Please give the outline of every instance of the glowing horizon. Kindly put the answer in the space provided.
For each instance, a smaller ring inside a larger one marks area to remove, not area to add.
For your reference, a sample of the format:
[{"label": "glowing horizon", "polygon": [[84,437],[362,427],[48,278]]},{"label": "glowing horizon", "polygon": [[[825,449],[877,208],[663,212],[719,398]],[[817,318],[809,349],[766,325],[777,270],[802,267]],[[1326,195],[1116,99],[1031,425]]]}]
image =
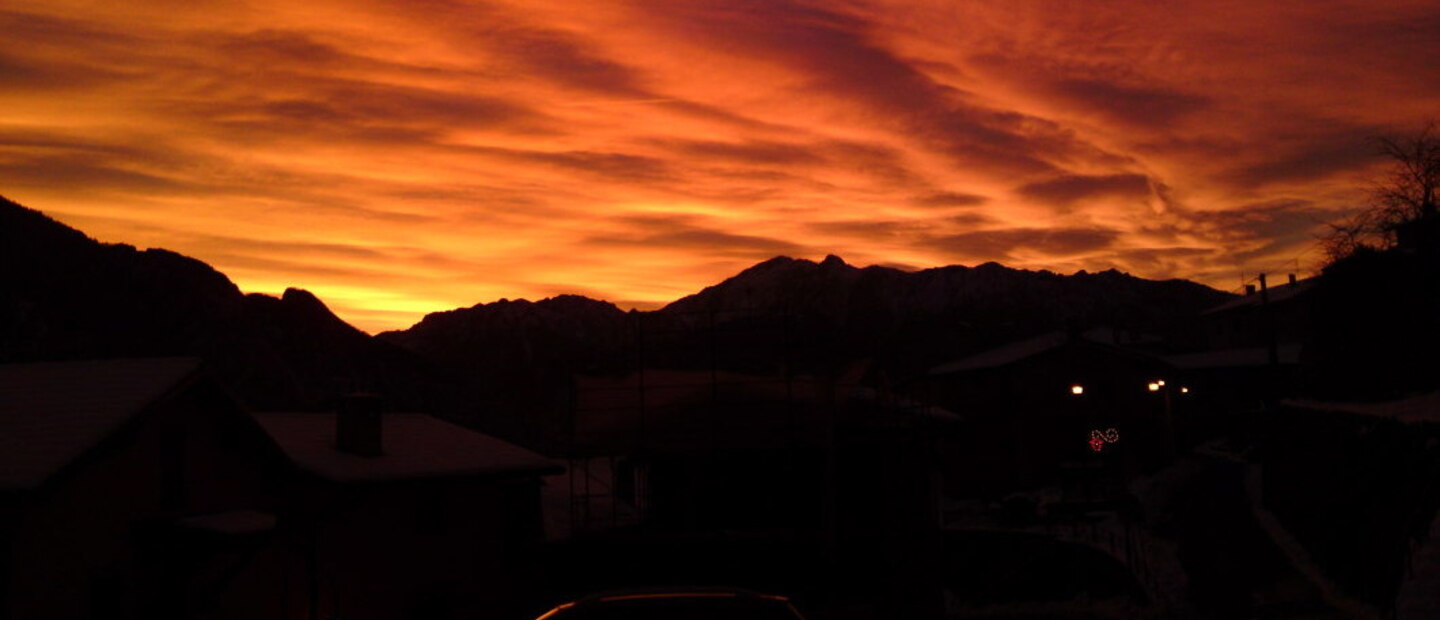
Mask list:
[{"label": "glowing horizon", "polygon": [[1360,205],[1379,161],[1371,137],[1411,132],[1440,112],[1440,8],[1427,1],[1100,3],[1024,0],[999,6],[931,0],[538,3],[516,0],[154,1],[137,6],[90,2],[18,0],[0,12],[0,193],[104,241],[170,249],[206,261],[249,292],[312,291],[345,320],[369,332],[409,327],[426,313],[501,299],[581,294],[629,307],[657,307],[776,255],[915,269],[987,262],[1067,273],[1115,268],[1145,278],[1185,278],[1233,291],[1242,272],[1308,272],[1320,258],[1312,243],[1325,224]]}]

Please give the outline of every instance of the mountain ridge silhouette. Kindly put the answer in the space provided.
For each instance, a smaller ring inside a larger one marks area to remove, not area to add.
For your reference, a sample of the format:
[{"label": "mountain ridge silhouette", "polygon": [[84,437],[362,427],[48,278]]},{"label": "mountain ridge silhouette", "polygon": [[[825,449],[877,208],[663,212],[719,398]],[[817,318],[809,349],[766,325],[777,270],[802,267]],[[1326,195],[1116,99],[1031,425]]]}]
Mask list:
[{"label": "mountain ridge silhouette", "polygon": [[[203,356],[220,378],[252,407],[326,409],[340,392],[359,390],[382,392],[396,406],[435,411],[472,411],[509,390],[519,395],[503,405],[538,394],[551,400],[555,382],[574,373],[617,372],[640,365],[683,367],[724,366],[744,371],[772,372],[781,365],[817,371],[848,359],[869,358],[895,373],[913,373],[933,362],[991,344],[1051,329],[1100,324],[1162,332],[1231,296],[1193,282],[1144,280],[1114,270],[1068,275],[1008,268],[993,262],[971,267],[955,265],[908,272],[883,266],[855,267],[833,254],[818,262],[778,255],[653,311],[624,311],[611,302],[565,294],[536,301],[508,299],[428,314],[409,328],[368,336],[331,312],[317,296],[295,287],[278,296],[243,292],[223,274],[202,261],[165,250],[99,242],[36,211],[0,197],[0,361],[183,355]],[[730,330],[723,343],[713,342],[716,327]]]},{"label": "mountain ridge silhouette", "polygon": [[415,354],[375,339],[344,322],[311,293],[291,288],[279,297],[242,291],[227,277],[204,262],[164,249],[138,250],[130,245],[101,243],[36,211],[0,197],[0,362],[175,356],[199,356],[226,386],[252,408],[326,409],[340,392],[358,390],[381,391],[398,404],[423,407],[443,398],[443,374]]}]

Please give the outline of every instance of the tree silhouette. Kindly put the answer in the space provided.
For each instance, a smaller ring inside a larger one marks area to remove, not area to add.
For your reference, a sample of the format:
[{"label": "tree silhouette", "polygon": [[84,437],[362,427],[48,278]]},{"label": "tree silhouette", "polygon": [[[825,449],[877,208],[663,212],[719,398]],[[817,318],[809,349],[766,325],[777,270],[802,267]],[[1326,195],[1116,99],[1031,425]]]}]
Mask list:
[{"label": "tree silhouette", "polygon": [[1437,205],[1437,194],[1440,190],[1440,132],[1433,121],[1413,136],[1397,138],[1387,137],[1378,140],[1381,153],[1391,160],[1391,165],[1385,176],[1377,181],[1372,188],[1370,205],[1346,220],[1331,224],[1331,231],[1322,240],[1329,261],[1333,263],[1361,251],[1399,249],[1434,252],[1440,243],[1440,209]]},{"label": "tree silhouette", "polygon": [[1325,242],[1330,259],[1315,294],[1312,319],[1315,337],[1305,350],[1310,359],[1307,383],[1312,393],[1326,398],[1380,400],[1440,389],[1440,295],[1440,206],[1436,205],[1440,182],[1440,131],[1433,122],[1419,132],[1404,138],[1379,140],[1380,151],[1391,160],[1386,173],[1373,184],[1370,204],[1350,219],[1335,226]]}]

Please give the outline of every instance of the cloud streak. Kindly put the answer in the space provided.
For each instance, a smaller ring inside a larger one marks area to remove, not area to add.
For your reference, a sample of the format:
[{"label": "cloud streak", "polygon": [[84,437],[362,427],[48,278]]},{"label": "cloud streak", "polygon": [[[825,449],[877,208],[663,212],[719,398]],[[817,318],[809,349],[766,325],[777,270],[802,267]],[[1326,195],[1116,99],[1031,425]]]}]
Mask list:
[{"label": "cloud streak", "polygon": [[1002,4],[917,0],[673,2],[618,0],[584,3],[501,0],[358,0],[114,3],[17,0],[0,11],[0,192],[107,241],[172,249],[212,263],[249,292],[304,286],[368,332],[404,327],[429,311],[574,289],[647,308],[677,298],[774,254],[842,254],[850,263],[928,266],[989,261],[1062,271],[1116,267],[1149,277],[1189,277],[1229,289],[1235,272],[1310,266],[1313,234],[1364,199],[1364,182],[1378,163],[1369,137],[1412,129],[1440,113],[1440,8],[1422,0],[1149,3],[1131,0],[1077,6],[1060,0],[1019,0]]}]

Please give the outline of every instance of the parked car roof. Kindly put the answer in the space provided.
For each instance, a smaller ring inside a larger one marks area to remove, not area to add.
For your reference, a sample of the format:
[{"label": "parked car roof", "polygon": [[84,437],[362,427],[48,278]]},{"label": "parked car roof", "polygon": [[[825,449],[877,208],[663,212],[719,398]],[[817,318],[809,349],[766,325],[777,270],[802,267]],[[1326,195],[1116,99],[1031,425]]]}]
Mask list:
[{"label": "parked car roof", "polygon": [[657,587],[599,592],[559,605],[536,620],[657,620],[672,618],[690,620],[803,620],[803,616],[792,606],[787,597],[728,587]]}]

